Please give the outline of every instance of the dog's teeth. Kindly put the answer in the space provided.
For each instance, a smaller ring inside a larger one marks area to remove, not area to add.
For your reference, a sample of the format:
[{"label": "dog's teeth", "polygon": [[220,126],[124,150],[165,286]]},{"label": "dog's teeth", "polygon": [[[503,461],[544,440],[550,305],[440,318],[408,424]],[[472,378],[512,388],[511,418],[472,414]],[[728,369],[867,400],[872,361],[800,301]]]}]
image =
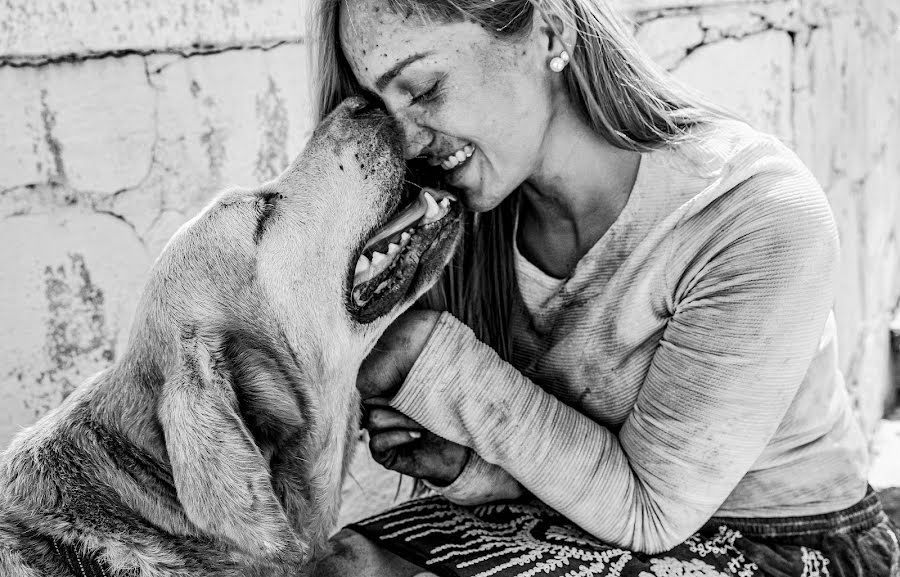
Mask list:
[{"label": "dog's teeth", "polygon": [[355,273],[357,275],[369,269],[370,265],[369,259],[364,255],[362,255],[356,264]]},{"label": "dog's teeth", "polygon": [[439,204],[441,208],[445,210],[449,210],[449,205],[450,203],[449,198],[444,198]]},{"label": "dog's teeth", "polygon": [[464,151],[466,158],[471,157],[474,152],[474,146],[470,144],[467,144],[463,149],[463,153]]},{"label": "dog's teeth", "polygon": [[378,266],[382,264],[382,263],[386,261],[387,257],[386,255],[376,251],[372,253],[371,264],[373,266]]},{"label": "dog's teeth", "polygon": [[400,246],[394,243],[390,243],[388,247],[387,255],[393,256],[397,255],[400,251]]},{"label": "dog's teeth", "polygon": [[461,163],[465,161],[467,157],[466,153],[462,150],[458,150],[455,154],[455,158]]},{"label": "dog's teeth", "polygon": [[427,191],[424,194],[427,205],[427,209],[425,215],[425,220],[433,219],[439,215],[440,211],[438,206],[434,198]]},{"label": "dog's teeth", "polygon": [[408,243],[411,237],[410,233],[404,231],[401,235],[401,243],[405,244]]}]

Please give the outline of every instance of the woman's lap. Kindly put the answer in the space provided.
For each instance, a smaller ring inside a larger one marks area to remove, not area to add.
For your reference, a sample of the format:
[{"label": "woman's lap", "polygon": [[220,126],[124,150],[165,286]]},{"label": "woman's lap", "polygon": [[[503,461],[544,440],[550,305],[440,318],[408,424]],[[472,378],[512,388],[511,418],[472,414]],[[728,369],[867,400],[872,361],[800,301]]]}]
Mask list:
[{"label": "woman's lap", "polygon": [[[458,507],[437,496],[413,501],[348,527],[390,551],[443,577],[523,577],[532,575],[602,577],[751,577],[766,576],[789,577],[893,577],[890,566],[900,570],[896,532],[878,506],[877,497],[872,495],[846,512],[812,518],[779,519],[774,525],[759,524],[760,520],[714,519],[686,541],[665,553],[650,556],[603,544],[565,520],[561,515],[537,502],[506,502],[474,507]],[[814,519],[812,526],[804,521]]]}]

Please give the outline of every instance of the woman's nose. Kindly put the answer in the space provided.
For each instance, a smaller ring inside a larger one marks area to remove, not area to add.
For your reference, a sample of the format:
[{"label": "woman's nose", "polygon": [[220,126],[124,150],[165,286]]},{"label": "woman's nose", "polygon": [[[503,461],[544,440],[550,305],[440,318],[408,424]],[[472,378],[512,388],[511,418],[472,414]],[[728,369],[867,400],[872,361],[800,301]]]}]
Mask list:
[{"label": "woman's nose", "polygon": [[420,156],[423,152],[431,143],[433,139],[433,133],[405,114],[398,114],[395,117],[400,128],[403,140],[403,146],[404,158],[407,160]]}]

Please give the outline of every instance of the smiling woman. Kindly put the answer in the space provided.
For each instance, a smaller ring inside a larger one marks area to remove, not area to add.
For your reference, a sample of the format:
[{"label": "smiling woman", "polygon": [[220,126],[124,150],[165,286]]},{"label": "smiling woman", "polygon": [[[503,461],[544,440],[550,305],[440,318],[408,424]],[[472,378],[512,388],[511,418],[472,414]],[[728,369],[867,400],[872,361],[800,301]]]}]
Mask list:
[{"label": "smiling woman", "polygon": [[[386,513],[353,527],[403,557],[448,575],[492,575],[514,570],[566,574],[570,558],[594,561],[590,575],[648,576],[691,571],[706,575],[892,575],[900,558],[897,536],[865,482],[866,445],[852,414],[836,359],[834,316],[831,311],[838,245],[833,218],[823,191],[795,155],[776,140],[725,114],[678,86],[640,52],[617,13],[602,0],[322,0],[318,19],[321,115],[347,95],[362,94],[381,103],[400,129],[411,182],[449,191],[467,211],[466,236],[440,287],[421,302],[426,308],[399,317],[363,366],[358,377],[374,459],[392,469],[424,479],[441,497]],[[555,556],[560,540],[571,548]]]}]

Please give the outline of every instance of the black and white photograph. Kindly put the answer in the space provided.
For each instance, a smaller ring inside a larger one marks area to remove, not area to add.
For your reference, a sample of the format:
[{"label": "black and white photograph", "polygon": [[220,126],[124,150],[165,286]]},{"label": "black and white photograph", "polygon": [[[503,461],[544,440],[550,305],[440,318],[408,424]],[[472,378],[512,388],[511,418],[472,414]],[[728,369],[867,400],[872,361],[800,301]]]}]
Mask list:
[{"label": "black and white photograph", "polygon": [[900,0],[3,0],[0,14],[0,577],[900,577]]}]

